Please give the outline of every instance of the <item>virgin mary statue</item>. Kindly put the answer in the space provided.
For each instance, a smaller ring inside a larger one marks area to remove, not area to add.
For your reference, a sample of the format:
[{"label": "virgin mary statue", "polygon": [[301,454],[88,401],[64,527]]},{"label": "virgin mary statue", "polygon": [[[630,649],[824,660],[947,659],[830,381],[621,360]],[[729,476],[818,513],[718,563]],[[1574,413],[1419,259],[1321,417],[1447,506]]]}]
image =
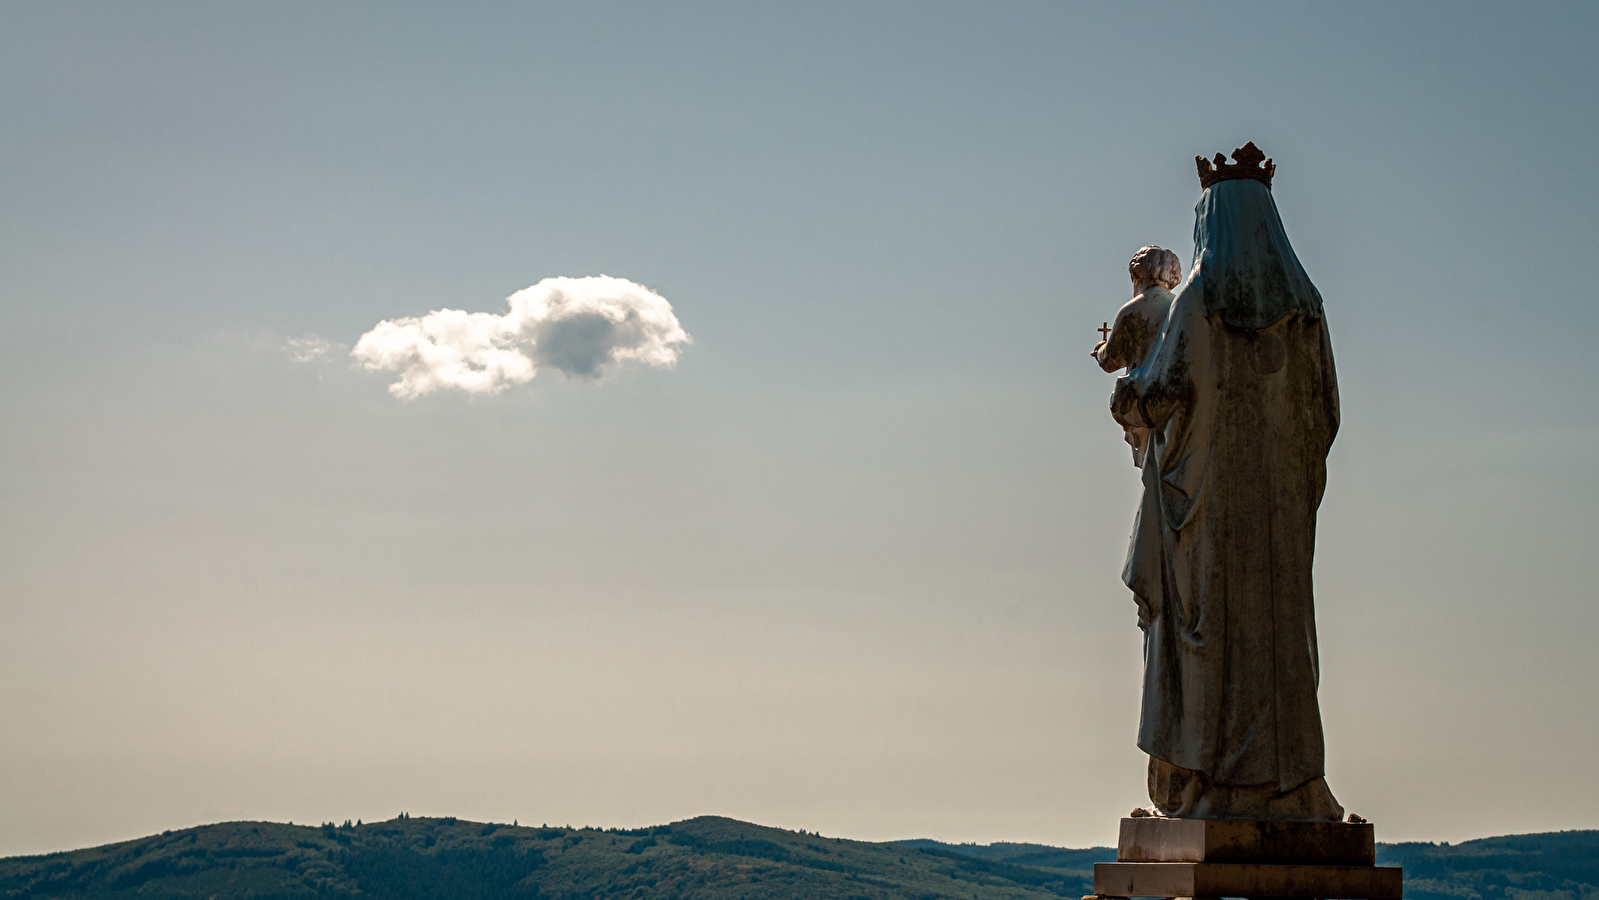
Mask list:
[{"label": "virgin mary statue", "polygon": [[1324,779],[1324,744],[1317,697],[1319,672],[1311,579],[1316,519],[1325,484],[1325,461],[1339,424],[1339,407],[1332,354],[1321,299],[1289,244],[1269,187],[1275,167],[1251,142],[1233,153],[1234,162],[1198,160],[1203,193],[1196,208],[1195,263],[1146,359],[1117,381],[1111,412],[1122,425],[1152,429],[1142,471],[1143,492],[1123,577],[1136,600],[1145,637],[1143,693],[1138,745],[1149,757],[1150,814],[1195,818],[1338,820],[1343,814]]}]

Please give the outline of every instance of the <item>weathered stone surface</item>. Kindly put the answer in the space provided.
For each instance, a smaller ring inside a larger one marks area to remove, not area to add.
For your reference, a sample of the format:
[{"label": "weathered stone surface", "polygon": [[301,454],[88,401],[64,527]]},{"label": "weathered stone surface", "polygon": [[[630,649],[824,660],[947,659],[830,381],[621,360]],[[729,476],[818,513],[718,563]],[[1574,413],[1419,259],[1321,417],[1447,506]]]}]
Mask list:
[{"label": "weathered stone surface", "polygon": [[1355,866],[1273,865],[1195,862],[1095,863],[1095,893],[1100,897],[1216,898],[1221,897],[1275,898],[1326,898],[1330,900],[1402,900],[1402,875],[1399,867]]},{"label": "weathered stone surface", "polygon": [[[1164,324],[1173,299],[1171,289],[1182,281],[1183,269],[1180,259],[1172,251],[1153,245],[1140,248],[1128,265],[1134,297],[1117,312],[1113,328],[1101,330],[1107,336],[1090,353],[1106,372],[1135,367],[1145,358]],[[1132,451],[1134,468],[1141,468],[1150,431],[1146,428],[1126,426],[1123,434]]]},{"label": "weathered stone surface", "polygon": [[1122,577],[1133,593],[1145,637],[1145,672],[1138,746],[1157,761],[1149,783],[1151,801],[1162,814],[1184,818],[1337,821],[1345,815],[1325,781],[1325,749],[1317,696],[1319,678],[1312,577],[1317,509],[1325,489],[1326,458],[1339,425],[1339,407],[1331,344],[1319,294],[1293,252],[1270,191],[1262,179],[1250,177],[1220,179],[1206,187],[1197,207],[1195,264],[1174,297],[1150,350],[1117,381],[1111,413],[1122,428],[1148,435],[1142,459],[1144,493]]},{"label": "weathered stone surface", "polygon": [[1370,824],[1184,819],[1151,817],[1121,819],[1117,858],[1119,862],[1209,862],[1355,866],[1373,866],[1375,859],[1374,827]]}]

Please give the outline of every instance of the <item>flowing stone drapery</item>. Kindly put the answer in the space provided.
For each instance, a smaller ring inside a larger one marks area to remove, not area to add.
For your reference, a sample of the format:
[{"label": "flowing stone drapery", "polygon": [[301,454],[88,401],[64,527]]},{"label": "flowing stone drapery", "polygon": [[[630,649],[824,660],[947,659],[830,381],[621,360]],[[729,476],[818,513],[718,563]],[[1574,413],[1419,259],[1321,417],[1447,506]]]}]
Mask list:
[{"label": "flowing stone drapery", "polygon": [[1143,364],[1119,380],[1111,404],[1118,422],[1152,429],[1143,465],[1143,495],[1124,572],[1145,632],[1145,669],[1138,745],[1152,757],[1151,796],[1164,814],[1199,817],[1338,819],[1343,813],[1325,784],[1323,735],[1317,699],[1318,665],[1312,582],[1316,517],[1325,484],[1325,461],[1339,422],[1336,376],[1321,299],[1292,252],[1268,187],[1257,180],[1229,180],[1207,187],[1196,210],[1196,264],[1177,293],[1157,345]]}]

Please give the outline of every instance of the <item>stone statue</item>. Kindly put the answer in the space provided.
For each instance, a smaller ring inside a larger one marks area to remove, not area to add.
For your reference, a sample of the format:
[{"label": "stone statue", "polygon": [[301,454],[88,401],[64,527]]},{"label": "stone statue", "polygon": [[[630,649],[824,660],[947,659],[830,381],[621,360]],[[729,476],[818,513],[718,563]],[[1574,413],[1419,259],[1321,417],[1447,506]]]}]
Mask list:
[{"label": "stone statue", "polygon": [[[1317,696],[1319,674],[1313,603],[1312,566],[1317,511],[1325,484],[1325,461],[1339,423],[1339,407],[1332,353],[1320,295],[1300,265],[1283,228],[1269,186],[1275,167],[1251,142],[1233,153],[1234,162],[1198,160],[1203,193],[1196,208],[1195,262],[1186,282],[1169,301],[1169,311],[1146,353],[1140,353],[1131,326],[1121,344],[1117,332],[1094,355],[1107,370],[1124,363],[1132,367],[1116,383],[1110,409],[1125,429],[1148,429],[1142,464],[1143,493],[1122,578],[1135,596],[1144,637],[1144,676],[1138,746],[1149,754],[1150,809],[1134,813],[1185,818],[1337,821],[1344,814],[1324,779],[1324,743]],[[1118,332],[1127,325],[1132,303],[1117,318]]]},{"label": "stone statue", "polygon": [[[1106,339],[1099,342],[1091,353],[1106,372],[1137,366],[1145,359],[1166,319],[1173,297],[1170,290],[1181,281],[1182,269],[1179,258],[1172,251],[1151,245],[1143,247],[1133,256],[1128,267],[1133,286],[1134,297],[1119,310]],[[1142,466],[1150,429],[1123,422],[1124,438],[1131,448],[1135,468]]]}]

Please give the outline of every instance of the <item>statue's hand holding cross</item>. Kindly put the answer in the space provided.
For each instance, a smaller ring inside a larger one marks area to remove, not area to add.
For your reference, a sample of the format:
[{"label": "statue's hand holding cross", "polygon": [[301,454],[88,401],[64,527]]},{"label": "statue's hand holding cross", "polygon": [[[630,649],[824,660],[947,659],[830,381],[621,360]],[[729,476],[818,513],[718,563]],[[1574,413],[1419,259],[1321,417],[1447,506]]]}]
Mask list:
[{"label": "statue's hand holding cross", "polygon": [[1090,352],[1090,355],[1099,358],[1099,353],[1102,347],[1104,347],[1112,330],[1105,321],[1097,331],[1101,334],[1101,339]]}]

